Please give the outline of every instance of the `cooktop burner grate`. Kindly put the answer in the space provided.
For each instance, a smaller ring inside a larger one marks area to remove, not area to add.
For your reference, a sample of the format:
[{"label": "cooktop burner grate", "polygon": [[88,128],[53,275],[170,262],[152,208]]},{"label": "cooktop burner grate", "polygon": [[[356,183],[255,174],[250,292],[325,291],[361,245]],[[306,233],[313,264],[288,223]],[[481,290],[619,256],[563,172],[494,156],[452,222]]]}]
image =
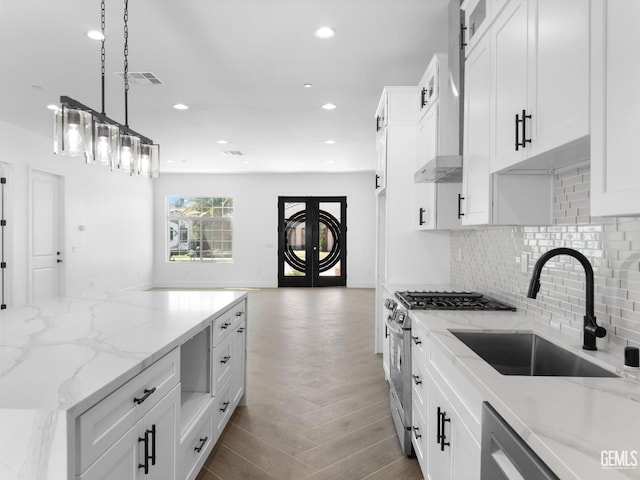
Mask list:
[{"label": "cooktop burner grate", "polygon": [[406,308],[418,310],[498,310],[515,311],[515,308],[485,295],[474,292],[449,292],[427,291],[406,291],[402,292],[396,292],[395,295]]}]

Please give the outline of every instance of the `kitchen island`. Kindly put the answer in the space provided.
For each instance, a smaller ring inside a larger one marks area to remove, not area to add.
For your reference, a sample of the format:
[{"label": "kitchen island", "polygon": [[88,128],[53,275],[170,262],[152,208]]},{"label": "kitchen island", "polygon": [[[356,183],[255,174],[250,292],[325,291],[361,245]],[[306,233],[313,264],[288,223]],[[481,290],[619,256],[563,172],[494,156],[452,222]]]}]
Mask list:
[{"label": "kitchen island", "polygon": [[[244,333],[246,293],[234,291],[144,291],[94,298],[64,298],[36,305],[3,310],[0,315],[0,477],[4,480],[64,480],[79,477],[86,468],[80,453],[86,446],[86,439],[81,439],[81,417],[105,399],[112,397],[139,378],[169,357],[177,359],[172,363],[172,384],[166,383],[169,390],[180,400],[180,359],[184,362],[199,357],[179,349],[194,337],[202,338],[203,357],[232,341],[230,331]],[[210,377],[182,380],[198,387],[192,390],[204,391],[205,400],[189,413],[195,426],[209,407],[217,387],[228,394],[229,384],[236,386],[237,397],[231,403],[238,404],[244,393],[244,341],[238,365],[241,379],[226,379],[224,385],[217,385],[215,366],[202,368]],[[177,399],[177,424],[173,441],[174,452],[179,448],[180,437],[189,437],[192,424],[180,425],[180,401]],[[145,388],[145,398],[138,392],[134,402],[153,404],[152,391]],[[138,421],[135,414],[123,414],[118,424]],[[92,455],[105,457],[108,445],[102,449],[98,443]],[[224,405],[226,421],[236,405]],[[178,457],[173,468],[180,474],[181,461]],[[211,439],[205,449],[210,451],[215,440]],[[182,402],[192,397],[182,391]]]}]

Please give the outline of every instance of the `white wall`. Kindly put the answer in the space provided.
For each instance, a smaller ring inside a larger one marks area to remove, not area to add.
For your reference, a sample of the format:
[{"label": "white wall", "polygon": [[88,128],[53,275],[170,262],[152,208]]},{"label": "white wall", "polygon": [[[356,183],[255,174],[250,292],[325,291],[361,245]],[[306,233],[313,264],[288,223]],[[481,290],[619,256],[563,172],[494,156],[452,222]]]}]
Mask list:
[{"label": "white wall", "polygon": [[[374,287],[375,203],[372,172],[365,173],[315,174],[207,174],[195,175],[165,174],[155,181],[154,192],[154,213],[155,223],[154,238],[155,262],[154,285],[161,287],[277,287],[278,196],[347,196],[347,286],[352,287]],[[173,195],[196,196],[228,196],[234,199],[233,263],[189,263],[167,262],[167,244],[168,238],[166,222],[168,197]]]},{"label": "white wall", "polygon": [[[62,176],[64,185],[64,233],[63,264],[65,284],[63,290],[66,295],[111,292],[151,285],[153,269],[153,226],[152,181],[144,178],[132,178],[124,174],[113,173],[104,168],[84,164],[82,158],[60,157],[52,154],[52,139],[0,122],[0,161],[4,163],[3,174],[7,176],[8,203],[5,215],[8,221],[6,246],[8,306],[27,303],[29,256],[28,248],[29,222],[29,175],[35,169]],[[80,225],[86,226],[84,231],[78,230]]]}]

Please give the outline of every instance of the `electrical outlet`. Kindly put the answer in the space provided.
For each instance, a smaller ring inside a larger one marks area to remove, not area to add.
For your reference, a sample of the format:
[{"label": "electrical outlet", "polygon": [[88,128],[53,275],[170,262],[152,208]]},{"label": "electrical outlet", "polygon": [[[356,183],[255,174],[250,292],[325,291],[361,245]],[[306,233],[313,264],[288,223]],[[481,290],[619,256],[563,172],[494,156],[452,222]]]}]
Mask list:
[{"label": "electrical outlet", "polygon": [[521,253],[520,264],[520,269],[522,273],[528,273],[529,259],[529,254],[524,252]]}]

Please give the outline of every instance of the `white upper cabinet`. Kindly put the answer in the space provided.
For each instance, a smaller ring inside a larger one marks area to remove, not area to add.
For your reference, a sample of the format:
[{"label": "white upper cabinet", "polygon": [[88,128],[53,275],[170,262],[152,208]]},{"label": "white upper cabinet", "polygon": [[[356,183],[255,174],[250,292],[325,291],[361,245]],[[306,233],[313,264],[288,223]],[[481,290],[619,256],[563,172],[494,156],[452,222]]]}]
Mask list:
[{"label": "white upper cabinet", "polygon": [[640,21],[640,2],[636,0],[591,0],[591,196],[591,215],[640,215],[640,163],[637,159],[637,148],[634,141],[640,124],[640,97],[636,94],[640,79],[640,65],[623,52],[632,52],[636,44],[635,29]]},{"label": "white upper cabinet", "polygon": [[[508,2],[487,34],[480,38],[465,61],[465,78],[463,176],[461,211],[463,225],[537,225],[550,223],[552,216],[552,176],[545,171],[538,174],[492,174],[495,157],[495,143],[492,139],[499,137],[496,110],[499,104],[503,106],[514,103],[516,99],[527,94],[517,83],[517,78],[523,74],[518,69],[523,67],[526,74],[526,65],[518,67],[518,55],[511,55],[515,65],[510,72],[505,63],[500,74],[495,65],[498,50],[493,43],[499,40],[506,55],[509,51],[508,43],[523,42],[522,35],[515,26],[523,26],[523,0],[513,0]],[[513,139],[515,114],[511,118],[510,132]],[[503,85],[505,93],[497,93],[496,85]],[[513,91],[506,87],[511,83],[515,84]],[[503,23],[507,18],[514,24]],[[498,82],[496,77],[501,75],[503,79]],[[514,150],[514,142],[509,145]]]},{"label": "white upper cabinet", "polygon": [[[431,162],[438,156],[459,156],[459,102],[448,81],[448,58],[446,54],[435,54],[429,64],[419,84],[419,107],[416,148],[416,176],[420,176],[420,172],[427,163]],[[416,183],[416,209],[415,213],[416,229],[423,230],[460,228],[461,223],[457,208],[458,198],[461,191],[461,179],[452,183]]]},{"label": "white upper cabinet", "polygon": [[589,10],[582,0],[509,0],[489,30],[492,37],[493,69],[492,94],[494,98],[492,172],[500,172],[511,168],[528,159],[533,159],[520,166],[531,169],[552,168],[586,159],[589,129]]},{"label": "white upper cabinet", "polygon": [[463,31],[463,42],[465,49],[465,54],[468,56],[482,37],[488,30],[490,25],[508,1],[509,0],[466,0],[462,3],[461,8],[465,14],[465,23]]}]

